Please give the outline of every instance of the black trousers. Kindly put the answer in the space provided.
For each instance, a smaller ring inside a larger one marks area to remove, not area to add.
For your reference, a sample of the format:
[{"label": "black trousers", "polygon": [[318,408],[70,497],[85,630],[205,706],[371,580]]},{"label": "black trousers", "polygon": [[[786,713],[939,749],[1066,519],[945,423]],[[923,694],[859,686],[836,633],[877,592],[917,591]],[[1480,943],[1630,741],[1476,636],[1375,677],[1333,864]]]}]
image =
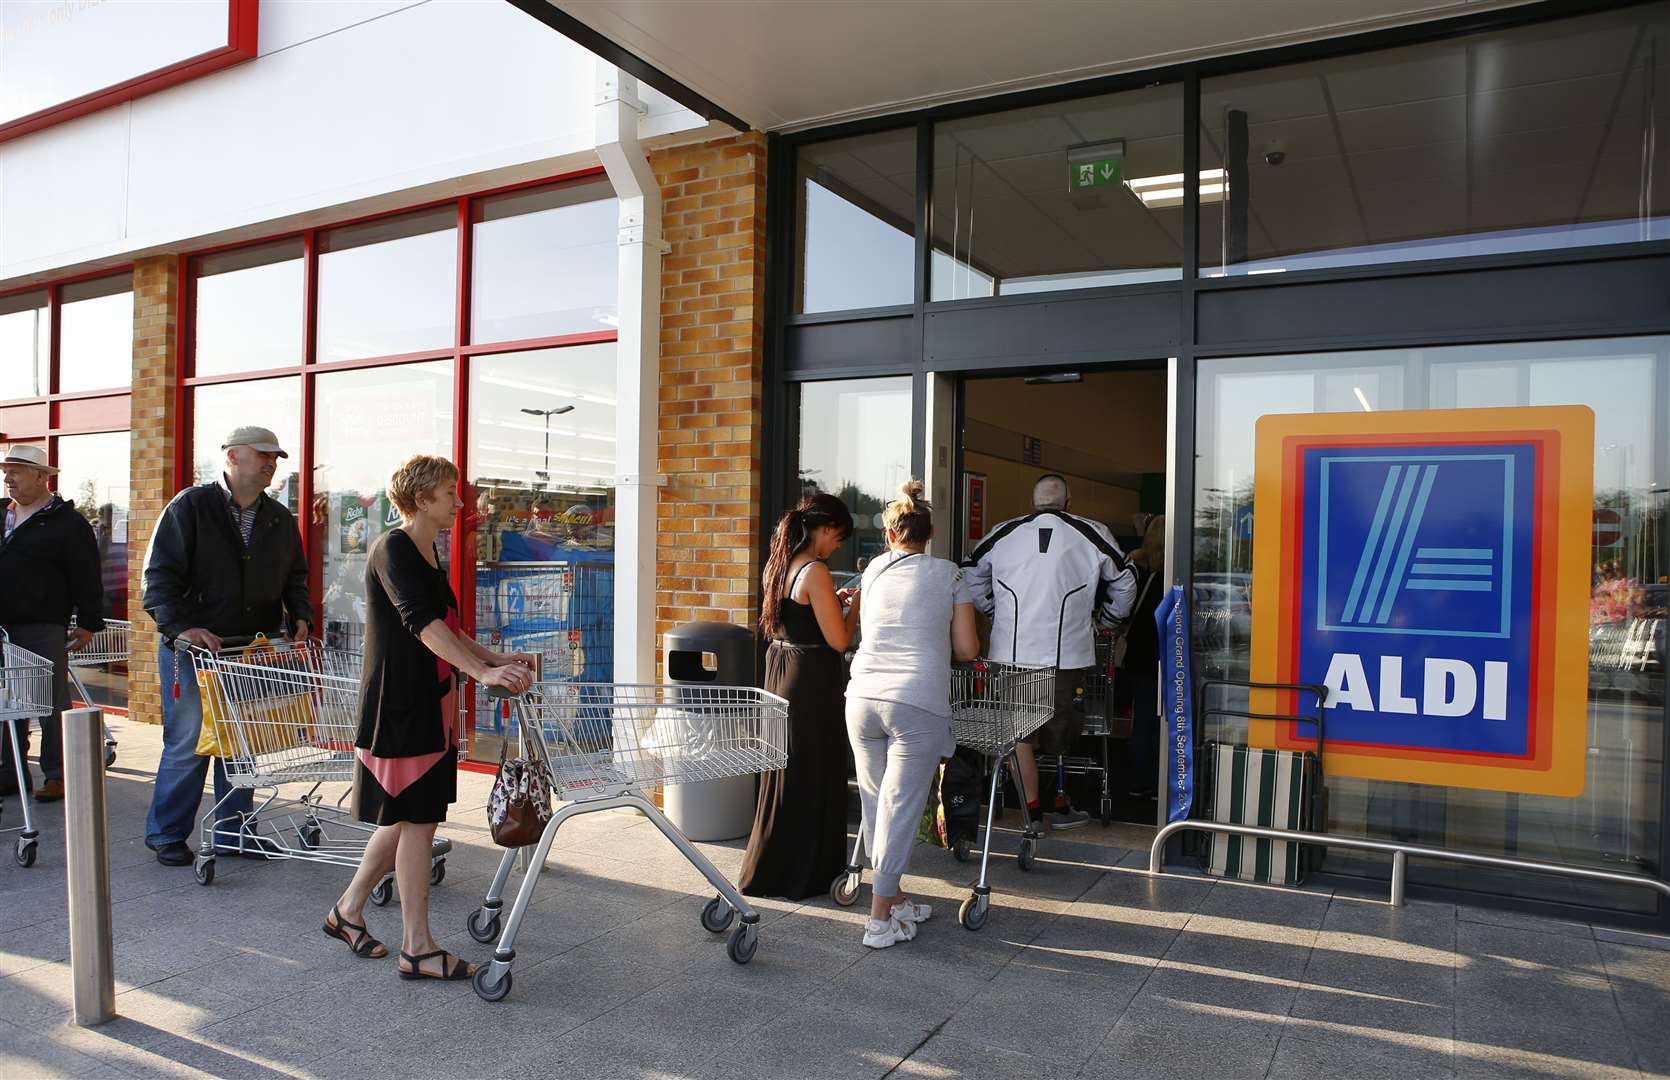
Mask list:
[{"label": "black trousers", "polygon": [[[54,666],[54,700],[56,708],[53,714],[39,721],[42,729],[39,759],[40,770],[46,779],[62,778],[62,737],[61,712],[69,706],[69,685],[67,663],[67,626],[47,623],[9,625],[4,628],[11,642],[52,662]],[[0,785],[16,784],[17,771],[11,759],[10,735],[0,729]],[[26,721],[15,721],[23,754],[27,757],[30,745],[30,724]],[[32,779],[25,770],[26,783],[32,786]]]}]

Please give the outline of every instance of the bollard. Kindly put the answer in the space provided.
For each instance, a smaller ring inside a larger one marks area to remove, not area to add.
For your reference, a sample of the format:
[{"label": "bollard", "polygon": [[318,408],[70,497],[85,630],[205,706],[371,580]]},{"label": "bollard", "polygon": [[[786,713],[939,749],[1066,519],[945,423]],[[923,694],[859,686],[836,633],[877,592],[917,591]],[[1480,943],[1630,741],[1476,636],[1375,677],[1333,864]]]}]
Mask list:
[{"label": "bollard", "polygon": [[112,908],[108,847],[102,716],[98,709],[80,708],[62,713],[66,796],[65,800],[67,889],[75,1024],[86,1027],[101,1024],[115,1018]]}]

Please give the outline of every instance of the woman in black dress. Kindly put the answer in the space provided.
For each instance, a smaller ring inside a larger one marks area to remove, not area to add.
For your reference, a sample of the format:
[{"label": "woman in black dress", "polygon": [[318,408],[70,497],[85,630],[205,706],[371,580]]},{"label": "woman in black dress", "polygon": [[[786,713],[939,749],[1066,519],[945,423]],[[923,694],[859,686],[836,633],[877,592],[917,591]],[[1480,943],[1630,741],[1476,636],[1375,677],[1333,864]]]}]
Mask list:
[{"label": "woman in black dress", "polygon": [[844,710],[845,673],[842,657],[860,620],[856,595],[845,614],[825,561],[852,533],[854,522],[846,506],[831,494],[807,497],[777,523],[763,577],[761,631],[768,640],[765,688],[789,701],[789,758],[785,769],[762,776],[755,819],[738,885],[744,894],[798,900],[825,892],[834,876],[846,865],[847,743]]},{"label": "woman in black dress", "polygon": [[436,946],[428,920],[431,850],[435,829],[456,797],[458,731],[441,706],[458,669],[484,684],[520,693],[532,683],[533,656],[496,654],[458,632],[457,604],[434,544],[440,531],[451,527],[459,508],[457,468],[445,459],[419,455],[408,460],[391,478],[387,494],[402,516],[402,526],[379,537],[368,553],[365,586],[368,612],[359,699],[359,722],[352,804],[358,820],[377,826],[354,877],[324,922],[324,933],[345,942],[356,955],[371,958],[387,957],[387,949],[365,930],[363,909],[372,889],[391,868],[400,892],[403,929],[398,969],[402,979],[468,979],[475,968]]}]

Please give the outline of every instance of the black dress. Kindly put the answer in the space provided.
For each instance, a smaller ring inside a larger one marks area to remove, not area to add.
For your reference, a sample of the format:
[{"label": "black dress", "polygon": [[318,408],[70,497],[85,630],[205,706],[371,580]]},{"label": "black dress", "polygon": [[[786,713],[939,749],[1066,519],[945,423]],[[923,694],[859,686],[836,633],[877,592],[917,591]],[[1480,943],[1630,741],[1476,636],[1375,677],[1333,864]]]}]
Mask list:
[{"label": "black dress", "polygon": [[439,759],[403,789],[391,795],[357,753],[352,792],[352,811],[360,821],[377,825],[442,822],[457,793],[457,758],[443,722],[442,702],[454,679],[417,635],[436,618],[456,627],[456,601],[444,570],[426,561],[405,531],[395,529],[378,538],[368,555],[365,584],[368,609],[361,682],[358,748],[383,759],[411,758],[439,752]]},{"label": "black dress", "polygon": [[780,634],[767,648],[765,689],[789,701],[789,755],[786,769],[762,775],[755,819],[738,884],[743,894],[797,900],[826,893],[836,874],[846,866],[847,782],[848,743],[844,712],[845,670],[841,655],[827,644],[811,607],[785,596],[780,605]]}]

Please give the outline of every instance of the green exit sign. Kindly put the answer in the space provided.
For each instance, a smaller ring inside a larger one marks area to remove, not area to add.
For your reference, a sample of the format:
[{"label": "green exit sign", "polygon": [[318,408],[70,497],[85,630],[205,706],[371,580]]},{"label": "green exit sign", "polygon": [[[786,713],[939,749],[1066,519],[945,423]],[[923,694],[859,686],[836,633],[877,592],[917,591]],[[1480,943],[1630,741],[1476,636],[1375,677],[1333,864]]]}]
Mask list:
[{"label": "green exit sign", "polygon": [[1068,147],[1067,152],[1069,193],[1097,187],[1120,185],[1123,178],[1124,139]]}]

